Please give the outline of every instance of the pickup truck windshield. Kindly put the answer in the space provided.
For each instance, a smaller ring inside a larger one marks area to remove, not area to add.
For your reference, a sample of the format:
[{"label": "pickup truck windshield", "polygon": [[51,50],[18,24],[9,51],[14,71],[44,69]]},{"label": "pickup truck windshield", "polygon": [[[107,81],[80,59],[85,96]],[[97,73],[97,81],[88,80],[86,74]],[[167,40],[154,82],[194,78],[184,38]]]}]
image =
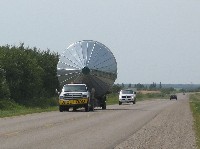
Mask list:
[{"label": "pickup truck windshield", "polygon": [[86,92],[87,90],[85,85],[65,85],[64,88],[64,92]]},{"label": "pickup truck windshield", "polygon": [[124,94],[133,94],[133,91],[131,90],[122,90],[121,93]]}]

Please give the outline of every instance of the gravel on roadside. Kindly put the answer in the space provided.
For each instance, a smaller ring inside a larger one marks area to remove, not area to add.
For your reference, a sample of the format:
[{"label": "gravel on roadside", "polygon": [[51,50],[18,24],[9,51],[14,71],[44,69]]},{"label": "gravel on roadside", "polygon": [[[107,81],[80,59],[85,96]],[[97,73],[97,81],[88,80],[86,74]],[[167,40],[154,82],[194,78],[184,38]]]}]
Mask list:
[{"label": "gravel on roadside", "polygon": [[127,140],[116,146],[115,149],[196,149],[195,134],[193,128],[193,118],[190,109],[187,95],[183,96],[184,95],[180,95],[177,101],[175,100],[170,101],[175,103],[172,106],[165,109],[159,114],[151,121],[139,130],[132,136]]}]

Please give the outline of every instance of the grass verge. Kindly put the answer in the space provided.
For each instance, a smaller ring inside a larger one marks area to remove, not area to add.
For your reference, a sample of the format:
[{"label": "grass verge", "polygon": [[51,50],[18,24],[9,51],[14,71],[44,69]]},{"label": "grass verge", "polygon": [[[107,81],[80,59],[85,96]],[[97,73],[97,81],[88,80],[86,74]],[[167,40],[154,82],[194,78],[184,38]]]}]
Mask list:
[{"label": "grass verge", "polygon": [[37,113],[53,111],[58,110],[58,106],[51,106],[43,108],[41,107],[26,107],[18,104],[13,101],[7,100],[3,99],[5,100],[0,100],[0,118],[14,116],[29,114],[33,113]]},{"label": "grass verge", "polygon": [[170,95],[169,94],[157,93],[148,93],[146,94],[138,93],[136,96],[139,101],[153,99],[169,99],[170,97]]},{"label": "grass verge", "polygon": [[120,96],[116,93],[110,93],[112,94],[108,94],[107,97],[107,105],[118,104],[119,100],[118,102],[118,96]]},{"label": "grass verge", "polygon": [[195,93],[197,94],[191,94],[190,97],[190,106],[193,114],[194,120],[194,127],[196,135],[196,138],[197,148],[200,149],[200,93]]},{"label": "grass verge", "polygon": [[48,112],[52,111],[56,111],[58,110],[58,106],[54,107],[56,106],[52,107],[44,108],[30,108],[24,107],[16,109],[10,110],[0,110],[0,118],[7,117],[16,116],[30,114],[35,113]]}]

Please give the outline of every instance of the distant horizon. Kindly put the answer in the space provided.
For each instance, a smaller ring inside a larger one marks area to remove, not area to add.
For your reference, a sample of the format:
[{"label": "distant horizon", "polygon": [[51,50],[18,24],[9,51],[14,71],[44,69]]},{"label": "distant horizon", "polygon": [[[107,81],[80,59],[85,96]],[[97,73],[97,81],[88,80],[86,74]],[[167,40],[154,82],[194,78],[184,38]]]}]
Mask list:
[{"label": "distant horizon", "polygon": [[[169,87],[180,89],[196,89],[200,88],[200,84],[161,84],[162,86],[162,88],[171,88]],[[139,83],[147,87],[148,87],[152,84],[145,84]],[[130,85],[130,84],[125,84],[124,82],[124,86],[127,87]],[[133,88],[135,87],[133,86],[137,84],[135,84],[131,84],[132,89]],[[155,84],[157,85],[156,89],[157,87],[158,89],[160,84]],[[118,85],[122,86],[122,82],[121,84],[116,84],[114,85]]]},{"label": "distant horizon", "polygon": [[[194,84],[196,83],[189,84],[191,83],[185,84],[187,83],[183,84],[185,83],[161,83],[161,84],[166,85],[170,84],[168,85],[200,85],[200,84]],[[152,84],[153,82],[151,83],[139,83],[142,84]],[[113,83],[116,84],[123,84],[121,83]],[[122,83],[125,84],[131,84],[129,83]],[[139,84],[137,83],[130,83],[133,84]],[[160,84],[155,82],[153,83]]]}]

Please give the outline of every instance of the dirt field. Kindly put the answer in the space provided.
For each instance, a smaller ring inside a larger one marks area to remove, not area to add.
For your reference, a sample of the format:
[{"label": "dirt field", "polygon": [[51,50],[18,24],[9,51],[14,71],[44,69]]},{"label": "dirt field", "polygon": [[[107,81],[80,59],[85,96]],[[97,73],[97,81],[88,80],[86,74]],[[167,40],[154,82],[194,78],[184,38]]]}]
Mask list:
[{"label": "dirt field", "polygon": [[152,93],[162,93],[159,91],[153,91],[142,90],[140,91],[137,92],[143,94]]}]

